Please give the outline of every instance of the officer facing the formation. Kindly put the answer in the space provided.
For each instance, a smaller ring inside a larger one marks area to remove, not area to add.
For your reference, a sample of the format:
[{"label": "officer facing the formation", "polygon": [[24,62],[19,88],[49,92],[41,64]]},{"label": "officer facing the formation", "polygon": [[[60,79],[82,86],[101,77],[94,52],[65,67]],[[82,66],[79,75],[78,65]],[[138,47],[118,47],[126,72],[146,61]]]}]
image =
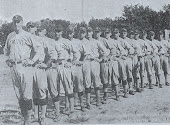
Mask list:
[{"label": "officer facing the formation", "polygon": [[[23,19],[21,16],[17,15],[13,17],[13,20],[14,32],[10,33],[7,38],[6,44],[4,48],[4,53],[7,57],[8,55],[8,60],[6,61],[8,65],[11,69],[13,82],[15,91],[18,99],[19,100],[19,104],[21,109],[21,113],[24,119],[24,121],[23,125],[26,125],[30,123],[31,122],[32,108],[32,98],[33,78],[33,67],[32,67],[38,60],[41,55],[38,54],[40,54],[41,46],[36,40],[35,42],[35,37],[31,34],[27,32],[22,29],[23,23]],[[33,49],[35,53],[34,54],[32,53]]]}]

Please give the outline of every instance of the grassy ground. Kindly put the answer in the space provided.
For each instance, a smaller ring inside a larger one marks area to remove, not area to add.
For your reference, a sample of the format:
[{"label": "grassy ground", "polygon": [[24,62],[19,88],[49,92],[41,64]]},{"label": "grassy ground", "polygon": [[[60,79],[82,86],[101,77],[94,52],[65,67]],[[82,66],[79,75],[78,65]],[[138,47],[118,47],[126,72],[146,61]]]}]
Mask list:
[{"label": "grassy ground", "polygon": [[[76,123],[80,124],[84,123],[98,123],[102,124],[107,123],[107,124],[114,123],[170,123],[170,87],[163,85],[163,88],[159,88],[155,87],[152,91],[147,88],[141,93],[137,93],[133,96],[129,96],[129,98],[125,99],[121,96],[119,101],[114,100],[114,96],[110,93],[108,104],[97,107],[95,105],[95,100],[92,105],[92,109],[87,111],[83,113],[80,111],[80,107],[75,108],[75,114],[71,118],[66,115],[62,114],[60,115],[62,116],[59,122],[57,123]],[[0,125],[15,124],[19,124],[21,118],[16,97],[13,89],[12,82],[10,78],[10,70],[6,65],[5,63],[6,57],[0,55],[0,64],[1,68],[0,73]],[[48,117],[52,116],[53,112],[53,106],[50,100],[49,103],[47,111],[47,115]],[[52,125],[55,124],[51,118],[47,118],[48,122],[48,124]],[[61,109],[63,109],[64,105],[63,97],[62,96],[61,105]],[[33,123],[33,125],[38,125],[38,123]],[[94,95],[92,95],[92,100],[94,99]],[[102,93],[101,96],[102,98]]]}]

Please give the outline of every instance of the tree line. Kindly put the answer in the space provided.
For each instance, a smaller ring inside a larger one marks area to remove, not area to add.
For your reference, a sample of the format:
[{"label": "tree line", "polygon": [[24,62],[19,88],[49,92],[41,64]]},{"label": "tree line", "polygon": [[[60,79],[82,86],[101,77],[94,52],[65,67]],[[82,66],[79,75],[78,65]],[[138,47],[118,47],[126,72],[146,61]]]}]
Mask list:
[{"label": "tree line", "polygon": [[[58,20],[56,19],[52,20],[48,18],[47,19],[43,19],[39,21],[36,22],[37,24],[38,25],[46,28],[47,30],[47,36],[54,39],[55,35],[52,27],[54,27],[58,25],[62,25],[65,30],[69,25],[73,25],[75,28],[75,36],[77,39],[79,29],[81,26],[88,27],[86,26],[91,26],[92,28],[99,27],[103,30],[106,28],[111,28],[112,32],[114,29],[115,28],[119,28],[117,29],[125,28],[128,30],[136,30],[136,29],[140,30],[144,30],[148,31],[152,30],[156,32],[156,33],[161,30],[168,29],[170,29],[170,4],[168,4],[162,7],[162,8],[163,9],[158,12],[152,9],[148,6],[138,5],[128,5],[124,6],[122,16],[118,17],[117,17],[114,19],[108,18],[102,19],[98,19],[92,18],[89,22],[71,23],[70,21],[62,20]],[[3,47],[5,44],[6,39],[9,33],[11,33],[13,31],[12,26],[12,22],[8,23],[4,23],[0,28],[0,45]],[[63,36],[66,37],[66,32],[64,32]],[[25,25],[24,28],[25,29],[26,29]]]}]

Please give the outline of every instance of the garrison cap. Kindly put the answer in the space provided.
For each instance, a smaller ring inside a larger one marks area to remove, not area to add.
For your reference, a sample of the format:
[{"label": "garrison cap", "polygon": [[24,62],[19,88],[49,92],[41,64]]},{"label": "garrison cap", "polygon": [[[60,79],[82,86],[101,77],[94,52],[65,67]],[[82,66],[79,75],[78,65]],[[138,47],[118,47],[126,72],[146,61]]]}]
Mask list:
[{"label": "garrison cap", "polygon": [[140,33],[139,30],[135,30],[134,34],[137,35]]},{"label": "garrison cap", "polygon": [[96,32],[100,32],[102,30],[98,27],[97,27],[93,30]]},{"label": "garrison cap", "polygon": [[106,28],[105,32],[111,33],[111,30],[108,28]]},{"label": "garrison cap", "polygon": [[127,29],[124,28],[123,27],[121,31],[123,32],[127,32]]},{"label": "garrison cap", "polygon": [[13,22],[18,23],[21,21],[23,21],[23,18],[19,15],[15,15],[12,20]]},{"label": "garrison cap", "polygon": [[63,27],[61,25],[57,25],[55,28],[55,32],[59,32],[63,31]]},{"label": "garrison cap", "polygon": [[90,32],[94,31],[93,30],[91,27],[87,27],[87,31]]},{"label": "garrison cap", "polygon": [[116,33],[120,32],[119,31],[119,29],[115,28],[114,31]]},{"label": "garrison cap", "polygon": [[80,33],[86,33],[86,28],[84,27],[80,27]]},{"label": "garrison cap", "polygon": [[150,35],[155,35],[154,31],[150,31],[149,34]]},{"label": "garrison cap", "polygon": [[37,27],[37,25],[33,22],[31,21],[27,23],[26,26],[27,28],[32,27]]}]

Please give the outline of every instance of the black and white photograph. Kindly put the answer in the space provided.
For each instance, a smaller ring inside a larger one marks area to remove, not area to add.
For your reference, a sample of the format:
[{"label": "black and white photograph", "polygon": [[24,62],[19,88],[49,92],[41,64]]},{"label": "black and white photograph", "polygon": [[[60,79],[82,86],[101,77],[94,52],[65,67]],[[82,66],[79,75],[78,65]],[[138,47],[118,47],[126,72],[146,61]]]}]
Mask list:
[{"label": "black and white photograph", "polygon": [[145,125],[170,124],[170,0],[0,0],[0,125],[46,125],[69,124],[116,124]]}]

